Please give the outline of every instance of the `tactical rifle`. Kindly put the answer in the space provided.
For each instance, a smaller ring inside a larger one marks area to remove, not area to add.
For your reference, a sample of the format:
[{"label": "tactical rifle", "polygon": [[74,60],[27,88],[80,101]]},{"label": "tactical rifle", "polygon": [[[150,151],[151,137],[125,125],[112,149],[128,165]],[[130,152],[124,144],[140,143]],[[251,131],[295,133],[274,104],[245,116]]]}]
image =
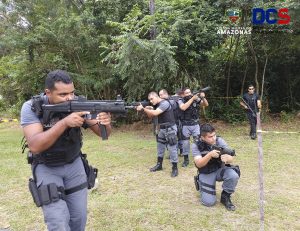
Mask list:
[{"label": "tactical rifle", "polygon": [[128,103],[126,106],[127,109],[134,109],[141,104],[143,107],[150,106],[150,102],[148,101],[144,101],[146,100],[139,102],[137,102],[135,101],[131,103]]},{"label": "tactical rifle", "polygon": [[[91,113],[83,117],[86,119],[95,119],[98,113],[103,112],[108,112],[119,115],[126,115],[128,109],[133,109],[141,103],[137,102],[129,104],[126,104],[125,101],[118,97],[117,100],[87,100],[82,97],[78,97],[78,99],[64,102],[56,104],[42,104],[43,114],[43,122],[46,126],[50,124],[51,119],[56,116],[65,117],[73,112],[88,111]],[[99,124],[102,140],[107,140],[108,138],[106,129],[105,125]],[[146,103],[143,104],[146,105]]]},{"label": "tactical rifle", "polygon": [[252,116],[256,118],[257,117],[256,114],[249,105],[244,99],[242,96],[242,100],[244,104],[248,107],[246,110],[250,110],[252,112]]},{"label": "tactical rifle", "polygon": [[[192,95],[186,96],[183,98],[187,101],[190,100],[193,96],[194,95],[198,95],[199,96],[201,92],[205,92],[209,90],[211,87],[209,86],[204,88],[203,88],[199,90],[194,91],[193,90]],[[202,100],[202,97],[199,98]]]},{"label": "tactical rifle", "polygon": [[206,87],[199,90],[193,91],[193,95],[198,94],[202,93],[200,92],[205,92],[211,89],[211,87],[209,86]]},{"label": "tactical rifle", "polygon": [[[209,86],[204,88],[203,88],[199,90],[194,91],[193,90],[192,95],[186,96],[183,98],[186,99],[187,101],[190,100],[193,96],[194,95],[198,95],[199,96],[201,92],[205,92],[209,90],[211,87]],[[199,98],[202,100],[202,97]]]},{"label": "tactical rifle", "polygon": [[220,156],[226,154],[230,155],[231,156],[235,156],[235,151],[236,150],[225,147],[221,147],[217,145],[213,145],[212,148],[214,150],[218,150],[220,152]]},{"label": "tactical rifle", "polygon": [[236,150],[225,147],[221,147],[217,145],[213,145],[212,148],[212,149],[217,150],[221,153],[220,154],[218,160],[219,161],[220,161],[222,167],[226,166],[225,165],[225,164],[226,163],[222,162],[221,157],[221,155],[227,154],[231,156],[235,156],[235,151]]}]

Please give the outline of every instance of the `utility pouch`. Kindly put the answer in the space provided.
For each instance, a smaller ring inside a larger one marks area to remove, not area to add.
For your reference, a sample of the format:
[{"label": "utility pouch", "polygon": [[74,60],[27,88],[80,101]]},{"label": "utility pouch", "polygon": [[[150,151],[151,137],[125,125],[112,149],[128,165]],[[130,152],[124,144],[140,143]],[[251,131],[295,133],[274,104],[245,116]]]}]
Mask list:
[{"label": "utility pouch", "polygon": [[42,205],[47,205],[51,203],[50,195],[49,194],[47,185],[41,185],[38,189],[39,194],[40,198],[40,200],[42,203]]},{"label": "utility pouch", "polygon": [[166,134],[166,139],[168,144],[172,146],[173,145],[177,144],[177,134],[175,130],[171,129],[167,129]]},{"label": "utility pouch", "polygon": [[89,165],[87,158],[86,159],[86,154],[82,154],[81,156],[87,177],[88,189],[90,189],[94,187],[95,186],[95,182],[98,174],[98,169],[93,167],[94,166]]},{"label": "utility pouch", "polygon": [[157,134],[156,137],[156,141],[159,143],[166,144],[167,142],[165,138],[161,137],[160,138]]},{"label": "utility pouch", "polygon": [[29,181],[29,189],[33,198],[34,202],[35,203],[37,207],[41,207],[41,206],[56,202],[61,199],[65,199],[65,195],[64,188],[62,187],[56,187],[58,186],[54,183],[51,183],[47,185],[42,185],[39,187],[37,187],[36,182],[35,183],[34,179],[30,178]]},{"label": "utility pouch", "polygon": [[198,176],[200,175],[196,175],[195,177],[194,175],[194,181],[196,190],[199,191],[200,187],[199,186]]},{"label": "utility pouch", "polygon": [[31,177],[29,180],[29,189],[32,196],[35,204],[36,204],[37,207],[40,207],[42,205],[41,201],[39,197],[38,190],[37,186],[35,182]]},{"label": "utility pouch", "polygon": [[51,199],[49,203],[58,201],[60,199],[59,194],[58,188],[57,188],[56,184],[52,183],[48,185],[46,186],[48,186],[49,196],[51,196]]}]

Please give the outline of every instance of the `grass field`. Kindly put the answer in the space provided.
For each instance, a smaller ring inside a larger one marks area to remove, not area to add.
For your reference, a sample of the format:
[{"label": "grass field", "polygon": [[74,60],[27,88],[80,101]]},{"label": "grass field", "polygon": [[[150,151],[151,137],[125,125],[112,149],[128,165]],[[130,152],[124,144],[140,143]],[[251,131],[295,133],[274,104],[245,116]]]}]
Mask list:
[{"label": "grass field", "polygon": [[[84,132],[84,144],[83,151],[88,153],[89,162],[98,168],[100,173],[100,184],[98,188],[89,194],[88,207],[88,220],[86,230],[152,230],[255,230],[259,230],[259,200],[257,142],[248,138],[248,124],[232,125],[217,124],[218,133],[236,150],[237,156],[235,162],[240,165],[242,173],[236,192],[232,199],[238,209],[234,212],[229,212],[218,202],[216,206],[211,208],[206,208],[199,203],[199,196],[194,187],[193,177],[196,173],[196,169],[193,164],[186,168],[179,167],[179,176],[175,178],[170,178],[171,166],[166,159],[164,163],[164,170],[156,173],[149,172],[149,168],[156,164],[156,151],[155,140],[148,127],[135,126],[115,130],[108,141],[103,142],[89,132]],[[300,230],[300,134],[268,133],[263,134],[265,213],[265,230]],[[36,207],[33,202],[27,186],[28,179],[31,174],[30,168],[25,159],[25,154],[21,155],[21,143],[22,133],[17,123],[1,123],[0,128],[0,145],[1,149],[0,162],[0,193],[1,197],[0,214],[0,230],[21,231],[46,230],[44,223],[41,209]],[[300,121],[287,124],[263,124],[263,130],[290,131],[300,132]],[[221,184],[217,183],[217,196],[219,201]],[[184,161],[180,158],[180,164]]]}]

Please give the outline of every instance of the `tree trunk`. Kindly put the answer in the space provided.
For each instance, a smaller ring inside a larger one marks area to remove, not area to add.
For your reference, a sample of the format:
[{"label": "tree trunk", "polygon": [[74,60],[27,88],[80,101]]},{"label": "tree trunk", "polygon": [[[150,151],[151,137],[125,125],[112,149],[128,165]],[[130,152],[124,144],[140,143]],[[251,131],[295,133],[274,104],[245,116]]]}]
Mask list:
[{"label": "tree trunk", "polygon": [[29,62],[32,63],[34,62],[34,48],[32,44],[30,44],[28,48],[28,52]]},{"label": "tree trunk", "polygon": [[260,99],[262,100],[263,99],[263,95],[264,85],[265,73],[268,61],[268,56],[265,52],[266,58],[264,68],[262,78],[261,94]]},{"label": "tree trunk", "polygon": [[[227,63],[228,64],[230,60],[231,49],[232,50],[234,42],[233,41],[233,36],[231,36],[230,45],[227,58],[224,69],[224,78],[228,79],[226,76]],[[228,93],[227,91],[228,83],[226,86],[226,95],[228,98]],[[227,103],[228,105],[228,102]]]},{"label": "tree trunk", "polygon": [[244,73],[243,79],[242,82],[241,91],[241,95],[245,94],[244,93],[243,89],[244,90],[245,81],[247,76],[248,66],[249,68],[249,62],[246,61],[246,67]]},{"label": "tree trunk", "polygon": [[154,16],[153,17],[153,20],[150,31],[150,39],[153,40],[156,38],[156,30],[154,17],[155,9],[155,0],[150,0],[149,3],[149,7],[150,15]]},{"label": "tree trunk", "polygon": [[229,95],[230,83],[230,79],[231,69],[232,63],[236,55],[239,43],[240,35],[239,33],[238,36],[236,40],[234,51],[232,58],[230,60],[228,71],[227,79],[226,94],[227,99],[226,100],[227,105],[229,105],[229,97],[228,99]]},{"label": "tree trunk", "polygon": [[250,49],[255,61],[255,75],[256,91],[258,95],[259,93],[260,88],[259,90],[258,74],[258,70],[259,66],[258,67],[258,62],[255,50],[254,49],[251,37],[250,38],[248,41],[248,42]]}]

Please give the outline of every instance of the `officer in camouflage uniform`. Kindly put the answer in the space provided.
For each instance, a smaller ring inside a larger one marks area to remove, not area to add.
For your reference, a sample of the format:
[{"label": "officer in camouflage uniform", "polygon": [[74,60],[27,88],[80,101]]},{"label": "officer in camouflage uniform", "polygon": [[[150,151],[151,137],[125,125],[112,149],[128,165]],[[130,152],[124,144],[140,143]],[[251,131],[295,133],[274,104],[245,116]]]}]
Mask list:
[{"label": "officer in camouflage uniform", "polygon": [[137,106],[137,111],[144,111],[150,119],[155,116],[159,117],[158,118],[158,122],[159,130],[157,136],[157,163],[154,167],[149,170],[153,172],[162,170],[162,165],[164,154],[166,147],[168,148],[170,156],[170,160],[172,164],[172,168],[171,177],[176,177],[178,174],[178,170],[177,165],[178,161],[177,146],[177,127],[176,127],[174,115],[171,103],[169,100],[161,99],[156,92],[149,92],[148,98],[153,107],[149,106],[144,107],[141,105]]},{"label": "officer in camouflage uniform", "polygon": [[90,120],[85,120],[82,116],[90,113],[85,111],[79,112],[75,112],[63,118],[58,116],[51,119],[50,124],[43,124],[41,106],[43,104],[55,104],[64,102],[74,99],[74,85],[68,73],[61,70],[56,70],[48,73],[45,83],[45,94],[37,96],[23,104],[21,112],[21,124],[32,159],[32,168],[34,181],[31,181],[30,185],[34,185],[30,189],[37,206],[42,206],[44,217],[48,230],[81,231],[85,230],[87,215],[87,175],[81,157],[82,135],[80,129],[81,126],[88,127],[96,134],[100,137],[100,131],[99,126],[93,126],[99,123],[105,125],[109,135],[111,131],[110,121],[111,122],[110,114],[105,113],[99,113],[96,119]]},{"label": "officer in camouflage uniform", "polygon": [[183,144],[183,151],[184,161],[182,165],[182,167],[184,167],[188,166],[189,162],[190,144],[190,137],[193,137],[194,141],[198,139],[200,134],[200,128],[199,121],[200,107],[203,106],[208,106],[208,102],[205,97],[205,93],[203,92],[202,92],[198,94],[192,95],[190,88],[184,88],[183,91],[183,98],[179,99],[178,103],[181,110],[183,111],[181,120],[182,124],[182,132],[183,138],[182,136]]}]

